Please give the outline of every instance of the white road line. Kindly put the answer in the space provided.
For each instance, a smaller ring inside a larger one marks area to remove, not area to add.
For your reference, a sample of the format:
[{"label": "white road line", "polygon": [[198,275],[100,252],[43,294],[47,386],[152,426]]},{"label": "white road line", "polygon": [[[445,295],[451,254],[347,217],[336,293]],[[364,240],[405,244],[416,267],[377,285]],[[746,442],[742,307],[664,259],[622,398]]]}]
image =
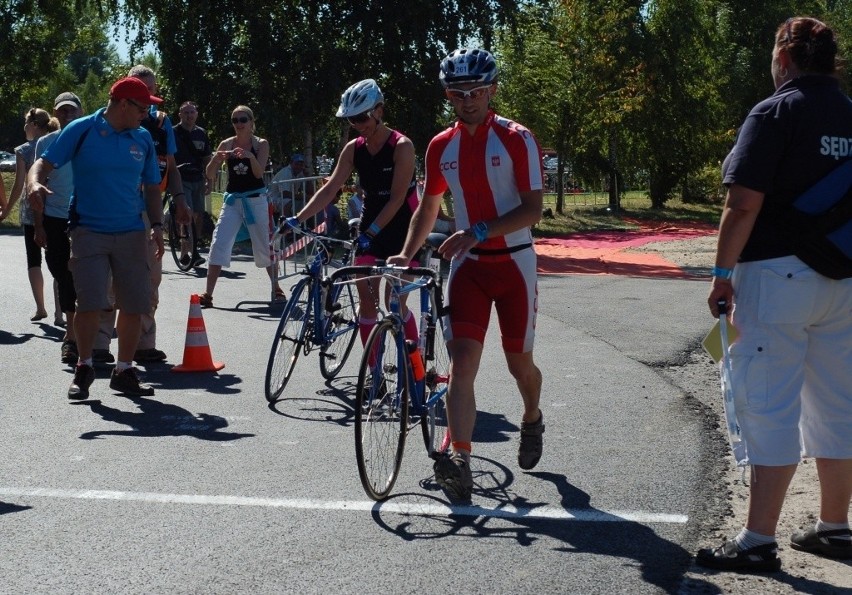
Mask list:
[{"label": "white road line", "polygon": [[644,512],[638,511],[605,511],[590,509],[566,509],[552,506],[534,507],[517,507],[509,505],[488,506],[468,505],[453,505],[437,503],[398,502],[393,500],[379,503],[371,501],[329,501],[313,499],[283,499],[237,496],[156,493],[71,489],[0,487],[0,496],[95,500],[106,500],[170,504],[182,504],[216,506],[249,506],[290,509],[371,511],[423,516],[441,516],[456,515],[516,519],[545,519],[566,521],[683,524],[689,519],[687,515]]}]

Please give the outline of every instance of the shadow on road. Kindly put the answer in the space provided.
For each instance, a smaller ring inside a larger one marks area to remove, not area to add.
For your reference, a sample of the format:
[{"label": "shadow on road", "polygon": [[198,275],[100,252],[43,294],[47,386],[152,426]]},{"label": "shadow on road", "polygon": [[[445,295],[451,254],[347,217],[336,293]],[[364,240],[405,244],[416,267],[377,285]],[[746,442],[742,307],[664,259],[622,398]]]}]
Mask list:
[{"label": "shadow on road", "polygon": [[106,436],[151,437],[186,436],[209,441],[228,441],[255,436],[254,434],[223,432],[228,426],[227,420],[221,416],[204,413],[195,414],[178,406],[164,403],[152,399],[140,397],[127,397],[138,406],[139,411],[125,411],[105,405],[99,400],[82,401],[71,405],[88,406],[105,421],[128,426],[128,430],[105,430],[86,432],[80,435],[80,439],[89,440],[96,439]]},{"label": "shadow on road", "polygon": [[31,509],[33,508],[30,506],[25,506],[8,503],[0,501],[0,515],[18,512]]},{"label": "shadow on road", "polygon": [[23,333],[25,334],[16,334],[0,329],[0,345],[19,345],[27,342],[33,339],[48,340],[52,342],[61,342],[64,333],[64,329],[55,327],[51,325],[42,323],[37,324],[43,334]]},{"label": "shadow on road", "polygon": [[[514,475],[507,467],[488,459],[473,456],[474,486],[473,494],[476,501],[491,500],[487,505],[451,505],[448,513],[443,509],[448,505],[433,477],[421,481],[421,488],[433,494],[413,493],[401,494],[375,506],[373,516],[378,525],[408,541],[456,536],[495,539],[511,539],[523,546],[529,546],[541,539],[549,539],[557,543],[555,550],[568,555],[587,554],[617,558],[616,564],[637,564],[644,581],[670,593],[679,593],[686,572],[690,566],[693,555],[679,545],[661,537],[649,526],[621,518],[593,507],[589,494],[570,484],[564,475],[542,472],[529,475],[554,484],[560,498],[560,508],[571,514],[573,518],[554,518],[548,515],[536,516],[537,509],[554,508],[546,502],[534,502],[510,493],[508,489],[514,481]],[[717,594],[723,592],[714,585],[692,578],[690,582],[695,591],[705,594]],[[393,505],[404,502],[408,504],[408,513],[400,515]],[[382,510],[386,503],[390,505],[387,511]],[[409,512],[420,507],[422,512]]]},{"label": "shadow on road", "polygon": [[[341,376],[332,381],[326,381],[325,388],[315,392],[289,386],[285,387],[281,397],[268,405],[268,409],[281,416],[296,420],[325,422],[349,428],[354,423],[355,391],[357,378]],[[299,394],[304,392],[306,396]]]}]

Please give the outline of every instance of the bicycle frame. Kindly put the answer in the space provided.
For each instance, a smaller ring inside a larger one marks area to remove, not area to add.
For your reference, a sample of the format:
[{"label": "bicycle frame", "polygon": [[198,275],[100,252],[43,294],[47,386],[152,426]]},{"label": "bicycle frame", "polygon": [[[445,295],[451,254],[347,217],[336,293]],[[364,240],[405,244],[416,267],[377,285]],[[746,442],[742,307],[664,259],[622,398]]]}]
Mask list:
[{"label": "bicycle frame", "polygon": [[[411,405],[415,414],[424,415],[430,407],[445,397],[447,390],[446,386],[426,397],[427,382],[439,380],[443,383],[447,383],[447,378],[433,379],[426,377],[419,380],[415,379],[410,359],[406,348],[400,304],[400,297],[415,291],[419,293],[421,318],[419,326],[418,349],[424,362],[433,360],[435,351],[435,324],[443,324],[437,318],[443,314],[433,312],[431,305],[431,291],[442,291],[442,280],[439,271],[425,267],[404,267],[384,265],[343,267],[334,272],[330,278],[332,283],[344,275],[362,275],[375,278],[386,278],[391,288],[389,311],[384,317],[393,321],[396,332],[397,351],[400,355],[399,369],[405,369],[410,384],[414,389],[411,395]],[[417,277],[410,281],[404,279],[402,275],[412,275]],[[381,352],[376,357],[376,362],[381,362]],[[397,399],[401,389],[397,387]]]},{"label": "bicycle frame", "polygon": [[[334,287],[325,274],[330,260],[330,244],[342,244],[345,250],[352,251],[352,242],[321,236],[306,230],[292,230],[311,241],[312,249],[300,273],[303,277],[292,287],[290,300],[284,307],[272,346],[267,366],[265,388],[267,401],[276,401],[289,380],[300,352],[306,355],[317,346],[321,351],[320,370],[324,378],[330,380],[336,376],[348,357],[357,334],[356,300],[349,288],[344,289],[342,285]],[[282,237],[285,230],[282,226],[275,231],[274,241]]]},{"label": "bicycle frame", "polygon": [[[197,251],[197,236],[194,221],[191,220],[189,224],[176,224],[177,210],[174,197],[170,192],[166,191],[163,196],[163,218],[164,232],[168,238],[168,244],[177,268],[184,273],[193,268],[192,257]],[[181,263],[179,254],[187,254],[191,257],[188,262]]]},{"label": "bicycle frame", "polygon": [[[407,436],[414,425],[420,425],[428,455],[434,459],[446,452],[450,445],[449,429],[446,420],[446,404],[443,400],[448,391],[451,363],[443,338],[443,311],[440,273],[427,267],[403,267],[380,265],[345,267],[332,274],[332,281],[343,275],[360,275],[359,279],[386,278],[390,285],[389,310],[375,325],[367,338],[359,369],[355,401],[355,451],[359,477],[367,495],[376,500],[383,500],[389,495],[398,476]],[[420,294],[420,327],[416,343],[406,340],[402,313],[401,298],[412,291]],[[412,281],[402,276],[415,276]]]}]

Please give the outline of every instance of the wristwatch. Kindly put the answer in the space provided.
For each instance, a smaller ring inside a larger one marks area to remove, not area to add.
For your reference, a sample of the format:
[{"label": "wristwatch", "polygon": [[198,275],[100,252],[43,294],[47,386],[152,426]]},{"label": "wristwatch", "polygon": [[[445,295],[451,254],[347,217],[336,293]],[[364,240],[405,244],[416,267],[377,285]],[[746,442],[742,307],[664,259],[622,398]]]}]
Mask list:
[{"label": "wristwatch", "polygon": [[483,221],[479,221],[470,228],[467,235],[471,235],[476,238],[477,242],[482,242],[486,240],[488,235],[488,225]]}]

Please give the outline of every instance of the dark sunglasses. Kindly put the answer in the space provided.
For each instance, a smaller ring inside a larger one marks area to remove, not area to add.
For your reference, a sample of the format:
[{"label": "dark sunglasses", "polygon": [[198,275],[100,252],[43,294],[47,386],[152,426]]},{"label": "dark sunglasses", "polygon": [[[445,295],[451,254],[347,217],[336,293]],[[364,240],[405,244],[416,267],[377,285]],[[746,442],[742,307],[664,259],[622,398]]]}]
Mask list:
[{"label": "dark sunglasses", "polygon": [[244,124],[249,122],[250,118],[246,116],[241,116],[239,117],[234,117],[230,120],[233,124],[240,123]]},{"label": "dark sunglasses", "polygon": [[364,123],[372,117],[372,110],[347,118],[347,120],[351,125],[360,124]]},{"label": "dark sunglasses", "polygon": [[127,98],[126,101],[135,107],[141,112],[139,113],[146,113],[150,110],[149,106],[144,106],[137,102],[131,99]]}]

